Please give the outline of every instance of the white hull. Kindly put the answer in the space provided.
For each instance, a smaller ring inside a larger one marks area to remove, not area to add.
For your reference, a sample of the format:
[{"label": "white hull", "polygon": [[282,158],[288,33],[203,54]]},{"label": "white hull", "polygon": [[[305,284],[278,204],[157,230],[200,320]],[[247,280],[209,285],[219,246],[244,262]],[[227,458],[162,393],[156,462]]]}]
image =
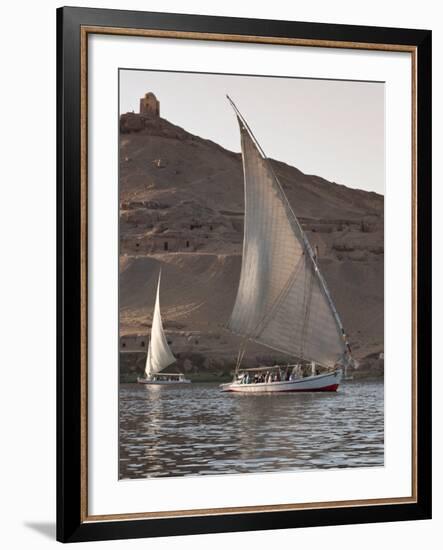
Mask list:
[{"label": "white hull", "polygon": [[186,379],[169,381],[167,380],[152,380],[145,378],[138,378],[137,381],[138,383],[148,385],[171,385],[186,384],[190,384],[192,380]]},{"label": "white hull", "polygon": [[257,393],[268,393],[275,392],[279,393],[288,392],[333,392],[337,390],[342,378],[342,370],[337,370],[331,373],[323,374],[301,378],[289,381],[252,383],[246,384],[238,382],[227,383],[220,386],[222,392]]}]

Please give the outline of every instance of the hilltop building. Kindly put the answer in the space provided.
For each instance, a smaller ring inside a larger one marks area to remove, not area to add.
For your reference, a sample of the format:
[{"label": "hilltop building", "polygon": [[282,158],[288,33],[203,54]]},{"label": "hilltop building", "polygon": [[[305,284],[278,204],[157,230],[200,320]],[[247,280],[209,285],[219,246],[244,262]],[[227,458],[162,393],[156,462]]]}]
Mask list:
[{"label": "hilltop building", "polygon": [[160,104],[156,97],[152,92],[147,92],[145,96],[140,99],[140,114],[146,115],[154,117],[160,117]]}]

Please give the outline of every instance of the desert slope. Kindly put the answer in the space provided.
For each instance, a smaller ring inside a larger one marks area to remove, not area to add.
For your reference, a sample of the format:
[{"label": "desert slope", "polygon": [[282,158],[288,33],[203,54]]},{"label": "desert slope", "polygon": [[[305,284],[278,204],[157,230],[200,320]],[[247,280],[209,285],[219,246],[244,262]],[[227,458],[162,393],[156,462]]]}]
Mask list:
[{"label": "desert slope", "polygon": [[[165,328],[174,353],[185,370],[211,370],[228,373],[240,341],[224,329],[232,308],[239,278],[243,232],[243,175],[240,155],[226,150],[212,142],[193,135],[163,119],[129,113],[120,118],[120,340],[123,371],[141,369],[150,326],[158,271],[162,268],[161,305]],[[384,268],[383,229],[383,196],[348,188],[302,172],[283,163],[271,161],[294,210],[305,229],[312,245],[318,247],[319,263],[350,339],[355,355],[363,365],[371,363],[383,350],[383,272]],[[278,360],[278,354],[261,346],[251,345],[246,358],[247,364]]]}]

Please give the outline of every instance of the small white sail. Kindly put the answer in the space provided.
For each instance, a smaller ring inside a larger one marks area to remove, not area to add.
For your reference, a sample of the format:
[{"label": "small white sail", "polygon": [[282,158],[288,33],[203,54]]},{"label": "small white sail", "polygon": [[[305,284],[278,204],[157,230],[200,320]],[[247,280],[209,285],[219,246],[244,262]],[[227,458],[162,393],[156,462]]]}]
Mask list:
[{"label": "small white sail", "polygon": [[154,374],[160,372],[176,360],[169,347],[163,328],[160,310],[160,301],[159,297],[160,289],[161,272],[159,276],[153,318],[151,332],[151,336],[148,350],[147,369],[149,364],[149,374]]},{"label": "small white sail", "polygon": [[313,252],[272,168],[242,116],[232,102],[240,127],[244,177],[245,205],[244,236],[241,275],[235,303],[228,325],[229,329],[247,339],[256,341],[276,350],[330,367],[334,366],[346,354],[346,341],[339,318],[318,268]]}]

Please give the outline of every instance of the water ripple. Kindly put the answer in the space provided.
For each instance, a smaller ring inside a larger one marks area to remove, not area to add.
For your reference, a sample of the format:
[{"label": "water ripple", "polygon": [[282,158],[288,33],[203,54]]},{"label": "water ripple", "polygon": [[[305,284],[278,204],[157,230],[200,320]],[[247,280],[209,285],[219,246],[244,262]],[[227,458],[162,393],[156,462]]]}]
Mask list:
[{"label": "water ripple", "polygon": [[245,395],[220,393],[217,384],[199,384],[166,387],[125,384],[120,387],[120,448],[119,471],[120,479],[193,475],[211,475],[225,473],[251,473],[281,470],[382,466],[384,462],[384,425],[383,382],[352,382],[340,388],[338,393],[325,394]]}]

